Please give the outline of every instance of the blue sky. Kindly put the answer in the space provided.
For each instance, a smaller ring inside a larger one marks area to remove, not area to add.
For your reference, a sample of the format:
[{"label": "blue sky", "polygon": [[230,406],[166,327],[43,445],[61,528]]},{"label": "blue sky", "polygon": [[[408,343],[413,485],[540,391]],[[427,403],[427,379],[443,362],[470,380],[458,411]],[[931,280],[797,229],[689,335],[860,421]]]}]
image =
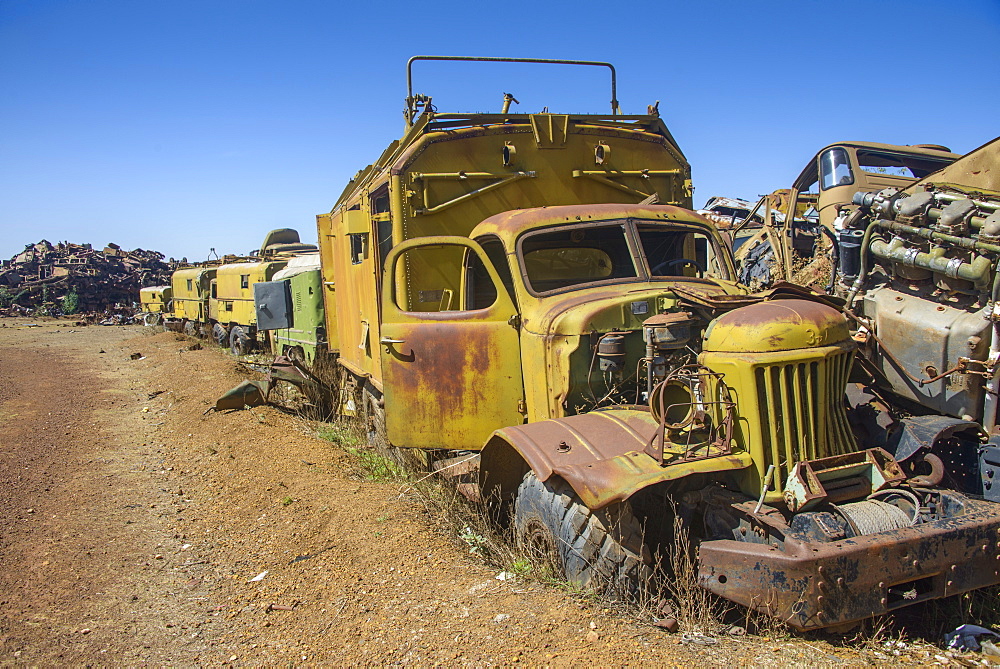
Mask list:
[{"label": "blue sky", "polygon": [[[8,258],[39,238],[160,250],[169,256],[203,259],[213,246],[219,253],[247,252],[275,227],[297,227],[305,240],[315,241],[315,215],[330,209],[348,179],[401,134],[406,60],[416,54],[535,57],[611,61],[618,70],[618,95],[624,113],[639,113],[658,98],[662,115],[692,164],[696,206],[715,194],[749,198],[789,184],[817,148],[837,140],[854,139],[906,144],[939,143],[964,153],[1000,134],[1000,0],[785,2],[533,3],[413,2],[352,3],[257,0],[0,0],[0,258]],[[431,94],[440,111],[498,111],[505,90],[516,94],[522,111],[606,112],[609,98],[606,69],[419,63],[415,68],[416,91]]]}]

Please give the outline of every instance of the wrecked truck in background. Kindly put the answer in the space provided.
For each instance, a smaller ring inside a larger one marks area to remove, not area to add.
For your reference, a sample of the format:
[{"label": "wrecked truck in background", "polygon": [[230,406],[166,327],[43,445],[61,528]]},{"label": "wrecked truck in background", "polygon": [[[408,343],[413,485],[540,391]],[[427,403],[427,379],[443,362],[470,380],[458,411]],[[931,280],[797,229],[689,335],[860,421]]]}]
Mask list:
[{"label": "wrecked truck in background", "polygon": [[352,180],[331,212],[317,217],[329,339],[340,374],[340,411],[361,417],[375,438],[423,455],[441,472],[478,469],[478,492],[500,522],[509,523],[523,547],[555,561],[571,583],[631,597],[651,585],[655,549],[678,544],[677,522],[698,548],[698,582],[709,590],[802,630],[840,627],[911,604],[1000,583],[1000,505],[948,486],[963,470],[960,464],[925,459],[907,469],[884,448],[867,448],[874,440],[889,446],[893,426],[876,422],[880,436],[856,434],[869,409],[845,403],[858,348],[840,300],[785,283],[755,295],[738,284],[732,252],[712,222],[690,211],[688,165],[658,115],[620,116],[613,86],[611,115],[514,114],[508,94],[501,114],[438,114],[426,96],[407,96],[407,134]]},{"label": "wrecked truck in background", "polygon": [[764,226],[736,250],[736,258],[740,268],[740,280],[747,285],[766,287],[778,281],[788,281],[804,285],[829,286],[838,260],[838,245],[836,236],[843,227],[843,221],[855,207],[851,200],[857,191],[875,191],[884,188],[904,188],[921,178],[950,164],[961,156],[940,145],[897,145],[868,142],[840,142],[823,147],[806,165],[789,189],[781,189],[761,198],[746,218],[746,223],[733,227],[734,238],[757,217]]},{"label": "wrecked truck in background", "polygon": [[144,287],[139,291],[140,303],[140,311],[142,315],[144,325],[151,326],[160,324],[165,314],[169,314],[171,310],[172,288],[168,285]]}]

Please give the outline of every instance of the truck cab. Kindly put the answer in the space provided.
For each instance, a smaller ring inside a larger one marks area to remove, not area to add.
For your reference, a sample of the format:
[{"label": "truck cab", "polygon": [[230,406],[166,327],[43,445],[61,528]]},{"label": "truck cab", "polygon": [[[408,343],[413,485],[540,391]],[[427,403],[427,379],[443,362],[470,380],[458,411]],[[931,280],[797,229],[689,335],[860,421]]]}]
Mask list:
[{"label": "truck cab", "polygon": [[[388,255],[382,294],[381,355],[386,405],[393,407],[386,415],[389,442],[402,447],[480,450],[493,431],[510,425],[566,416],[613,404],[637,404],[647,399],[650,388],[641,364],[647,352],[641,334],[644,320],[677,307],[676,289],[711,295],[739,294],[731,253],[710,221],[678,207],[603,204],[527,209],[495,215],[477,226],[468,237],[427,237],[400,244]],[[460,264],[432,263],[433,258],[458,252],[465,258]],[[436,272],[407,277],[407,266],[436,267]],[[600,339],[608,354],[595,363],[591,348]]]}]

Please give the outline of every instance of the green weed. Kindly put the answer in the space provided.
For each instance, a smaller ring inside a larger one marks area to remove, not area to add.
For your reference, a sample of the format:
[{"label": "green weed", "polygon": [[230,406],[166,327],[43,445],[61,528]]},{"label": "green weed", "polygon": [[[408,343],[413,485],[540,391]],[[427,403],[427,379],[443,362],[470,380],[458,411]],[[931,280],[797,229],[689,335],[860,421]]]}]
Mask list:
[{"label": "green weed", "polygon": [[401,465],[369,448],[355,448],[345,446],[345,450],[350,454],[366,479],[373,481],[402,481],[408,478],[406,470]]},{"label": "green weed", "polygon": [[61,307],[63,312],[68,315],[76,314],[79,309],[79,296],[74,287],[66,295],[61,298]]},{"label": "green weed", "polygon": [[345,421],[340,421],[331,423],[320,423],[317,428],[317,436],[336,445],[347,447],[354,447],[359,445],[365,441],[360,431],[353,422]]}]

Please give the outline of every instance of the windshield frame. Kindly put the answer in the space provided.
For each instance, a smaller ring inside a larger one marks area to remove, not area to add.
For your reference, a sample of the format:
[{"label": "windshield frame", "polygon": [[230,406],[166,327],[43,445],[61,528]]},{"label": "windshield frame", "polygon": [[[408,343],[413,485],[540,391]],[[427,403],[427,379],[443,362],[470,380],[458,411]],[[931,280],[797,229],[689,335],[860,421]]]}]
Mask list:
[{"label": "windshield frame", "polygon": [[[572,224],[560,223],[527,231],[518,236],[515,243],[515,259],[520,282],[528,294],[534,297],[544,297],[596,287],[629,283],[696,282],[721,280],[734,281],[730,264],[721,260],[718,264],[724,277],[711,278],[680,276],[658,276],[651,273],[648,260],[639,238],[638,225],[653,225],[676,231],[684,231],[703,235],[711,245],[716,258],[725,258],[725,249],[718,235],[710,225],[695,222],[644,218],[622,217]],[[622,227],[637,276],[594,280],[543,291],[536,290],[532,285],[525,262],[523,248],[524,242],[536,236],[563,230],[587,229],[600,227]]]}]

